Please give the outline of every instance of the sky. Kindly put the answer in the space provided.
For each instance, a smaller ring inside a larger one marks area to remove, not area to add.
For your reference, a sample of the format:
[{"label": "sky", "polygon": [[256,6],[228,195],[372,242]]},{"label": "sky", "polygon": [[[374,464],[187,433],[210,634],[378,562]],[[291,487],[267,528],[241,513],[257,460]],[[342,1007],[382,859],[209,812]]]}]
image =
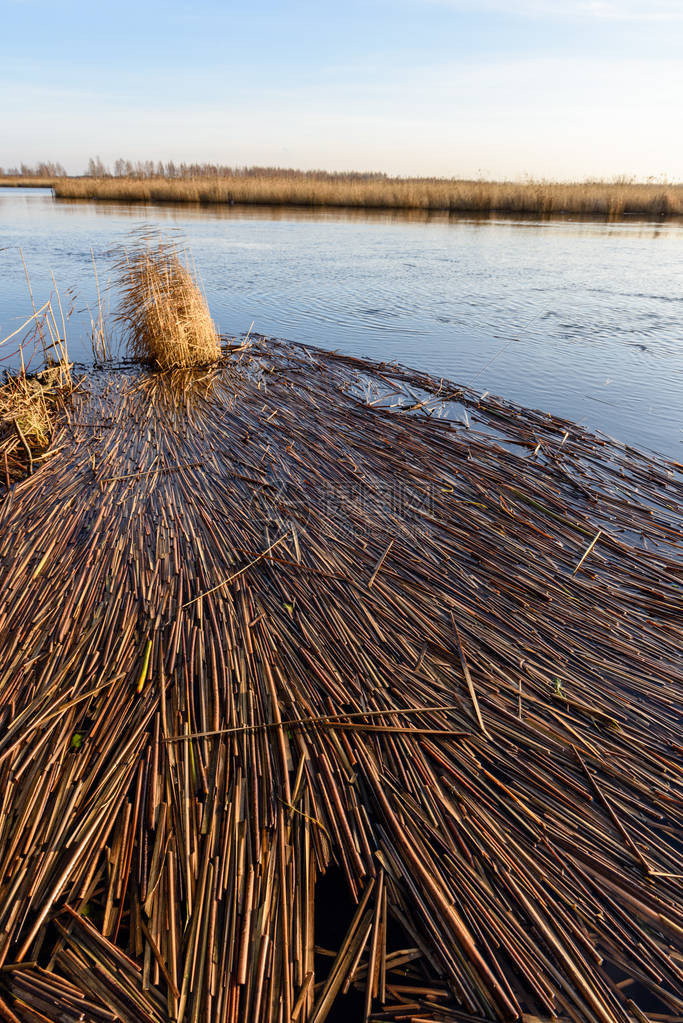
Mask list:
[{"label": "sky", "polygon": [[683,0],[385,0],[195,1],[123,0],[110,4],[65,0],[0,0],[0,167],[58,159],[71,173],[82,173],[92,155],[111,165],[116,158],[212,162],[335,170],[376,170],[392,174],[505,179],[548,178],[563,180],[619,177],[683,180]]}]

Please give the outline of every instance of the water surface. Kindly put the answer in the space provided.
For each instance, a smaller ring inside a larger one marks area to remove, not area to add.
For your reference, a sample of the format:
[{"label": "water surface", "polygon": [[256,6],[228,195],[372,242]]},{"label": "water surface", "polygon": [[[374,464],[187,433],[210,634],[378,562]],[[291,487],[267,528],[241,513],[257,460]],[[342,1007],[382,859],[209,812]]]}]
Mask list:
[{"label": "water surface", "polygon": [[[67,328],[71,357],[90,360],[89,313],[96,305],[91,249],[103,284],[107,281],[115,247],[124,243],[131,230],[146,225],[179,232],[192,249],[218,328],[237,337],[251,326],[258,332],[379,359],[396,360],[573,420],[638,446],[658,450],[680,461],[683,418],[683,226],[679,223],[554,221],[460,217],[438,214],[206,206],[87,203],[54,200],[49,190],[0,189],[0,339],[12,332],[32,311],[19,249],[26,261],[37,306],[51,296],[53,271],[65,306],[75,307]],[[0,349],[1,365],[12,364],[12,341]]]}]

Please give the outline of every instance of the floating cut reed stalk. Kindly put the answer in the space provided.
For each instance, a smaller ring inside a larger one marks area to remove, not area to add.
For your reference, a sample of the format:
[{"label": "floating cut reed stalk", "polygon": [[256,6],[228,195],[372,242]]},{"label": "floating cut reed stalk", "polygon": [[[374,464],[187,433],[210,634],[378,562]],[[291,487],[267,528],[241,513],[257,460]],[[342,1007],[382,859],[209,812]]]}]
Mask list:
[{"label": "floating cut reed stalk", "polygon": [[195,277],[184,263],[174,245],[160,241],[153,243],[143,241],[124,256],[117,266],[122,296],[117,319],[126,331],[129,350],[134,358],[157,366],[163,370],[205,365],[216,360],[221,352],[218,337],[204,296]]}]

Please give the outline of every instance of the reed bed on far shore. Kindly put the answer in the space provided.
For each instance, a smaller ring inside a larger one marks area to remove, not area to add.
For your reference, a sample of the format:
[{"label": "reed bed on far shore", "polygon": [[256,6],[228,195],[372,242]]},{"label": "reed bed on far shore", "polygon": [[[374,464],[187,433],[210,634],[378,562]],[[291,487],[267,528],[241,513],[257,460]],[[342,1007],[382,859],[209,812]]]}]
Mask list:
[{"label": "reed bed on far shore", "polygon": [[596,181],[565,183],[543,181],[507,182],[420,178],[408,179],[382,177],[365,179],[356,175],[276,174],[235,174],[231,176],[181,179],[164,177],[134,178],[61,178],[54,181],[55,196],[67,199],[95,199],[134,202],[186,202],[284,205],[437,210],[456,212],[499,212],[525,214],[567,214],[616,218],[630,214],[657,217],[683,214],[683,184]]},{"label": "reed bed on far shore", "polygon": [[2,175],[0,178],[0,187],[17,187],[40,188],[53,187],[56,181],[55,177],[48,176],[34,177]]},{"label": "reed bed on far shore", "polygon": [[[50,461],[12,488],[0,506],[0,1015],[15,1023],[323,1023],[347,990],[359,991],[361,1020],[427,1023],[539,1020],[561,1023],[679,1023],[683,1015],[683,751],[680,737],[682,582],[680,468],[586,432],[572,423],[418,373],[258,337],[228,350],[212,368],[158,373],[131,366],[94,373],[57,422]],[[335,863],[347,903],[321,907],[317,880]],[[319,921],[335,912],[342,936],[322,948]]]}]

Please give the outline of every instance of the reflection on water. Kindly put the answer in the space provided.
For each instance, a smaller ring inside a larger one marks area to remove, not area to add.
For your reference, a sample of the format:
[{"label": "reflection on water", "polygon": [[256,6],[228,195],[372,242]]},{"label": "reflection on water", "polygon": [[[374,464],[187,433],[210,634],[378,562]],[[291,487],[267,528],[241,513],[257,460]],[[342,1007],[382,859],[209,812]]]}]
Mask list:
[{"label": "reflection on water", "polygon": [[125,241],[130,229],[144,224],[182,232],[192,249],[219,329],[233,336],[246,331],[252,322],[256,331],[377,358],[400,361],[576,420],[634,444],[656,448],[680,460],[683,414],[683,224],[630,220],[611,224],[585,220],[452,215],[445,212],[130,204],[54,201],[49,191],[0,188],[0,337],[6,337],[31,311],[19,249],[23,250],[38,305],[50,296],[52,269],[66,305],[68,288],[77,292],[69,331],[70,349],[75,358],[89,359],[88,327],[96,302],[90,250],[94,252],[101,279],[106,282],[111,250]]},{"label": "reflection on water", "polygon": [[[317,207],[294,205],[273,206],[264,204],[235,205],[194,202],[159,203],[100,201],[95,206],[94,213],[108,215],[113,213],[138,218],[145,215],[140,211],[151,211],[155,220],[174,220],[179,214],[184,219],[192,217],[237,220],[307,220],[311,221],[332,220],[374,222],[451,224],[458,223],[484,224],[497,223],[513,223],[519,227],[544,225],[581,224],[588,228],[597,228],[603,235],[613,229],[618,234],[625,226],[642,228],[652,237],[656,237],[660,230],[674,227],[683,228],[683,217],[653,218],[632,214],[626,215],[625,219],[609,220],[586,216],[536,213],[516,214],[494,211],[465,213],[434,209],[395,209],[389,208]],[[82,210],[83,200],[57,199],[54,204],[64,209]],[[49,196],[49,190],[22,189],[24,195],[38,191]]]}]

